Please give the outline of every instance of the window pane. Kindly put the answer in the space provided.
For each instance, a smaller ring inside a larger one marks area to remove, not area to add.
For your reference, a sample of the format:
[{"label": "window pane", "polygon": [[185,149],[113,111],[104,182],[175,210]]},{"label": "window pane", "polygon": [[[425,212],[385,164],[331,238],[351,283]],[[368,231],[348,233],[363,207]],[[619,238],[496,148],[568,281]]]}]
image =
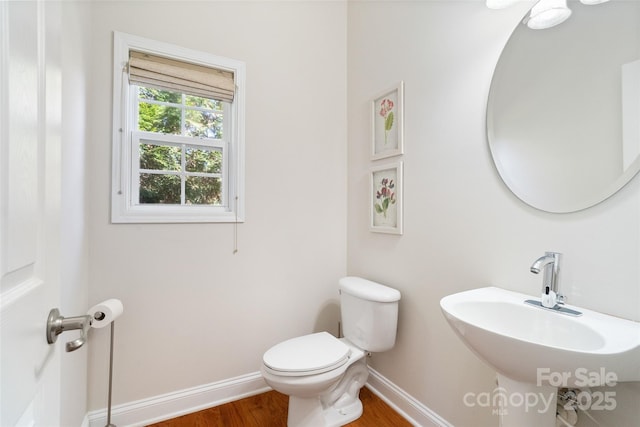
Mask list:
[{"label": "window pane", "polygon": [[214,205],[221,205],[221,183],[219,178],[207,177],[186,177],[185,189],[186,201],[187,204]]},{"label": "window pane", "polygon": [[179,176],[173,175],[149,174],[141,173],[140,178],[139,204],[181,204],[181,199],[180,195],[181,187],[181,181]]},{"label": "window pane", "polygon": [[187,95],[185,97],[185,105],[206,108],[214,110],[222,110],[222,102],[216,100],[199,97],[195,96]]},{"label": "window pane", "polygon": [[185,109],[185,135],[189,136],[221,139],[223,135],[222,129],[223,121],[223,115],[219,112],[194,110],[190,109]]},{"label": "window pane", "polygon": [[138,87],[138,92],[140,100],[141,99],[153,100],[181,104],[182,102],[182,97],[181,93],[157,89],[142,87]]},{"label": "window pane", "polygon": [[221,173],[222,161],[222,154],[221,150],[190,147],[188,146],[185,151],[186,163],[186,171],[191,172],[217,173]]},{"label": "window pane", "polygon": [[167,134],[181,134],[181,109],[177,107],[171,107],[143,102],[139,103],[138,125],[138,129],[144,131],[155,132]]},{"label": "window pane", "polygon": [[142,143],[140,146],[140,169],[156,170],[177,171],[181,171],[181,147],[165,145],[158,145]]}]

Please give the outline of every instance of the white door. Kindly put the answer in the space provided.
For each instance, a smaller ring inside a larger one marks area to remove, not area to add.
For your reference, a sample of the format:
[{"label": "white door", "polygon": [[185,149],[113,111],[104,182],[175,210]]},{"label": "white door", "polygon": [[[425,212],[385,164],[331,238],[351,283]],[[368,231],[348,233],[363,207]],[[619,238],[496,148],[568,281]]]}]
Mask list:
[{"label": "white door", "polygon": [[55,345],[47,344],[45,330],[49,310],[58,306],[60,298],[59,212],[60,198],[60,69],[56,18],[59,24],[59,12],[49,13],[57,2],[0,0],[0,320],[0,426],[60,426],[60,360],[64,351],[59,339]]}]

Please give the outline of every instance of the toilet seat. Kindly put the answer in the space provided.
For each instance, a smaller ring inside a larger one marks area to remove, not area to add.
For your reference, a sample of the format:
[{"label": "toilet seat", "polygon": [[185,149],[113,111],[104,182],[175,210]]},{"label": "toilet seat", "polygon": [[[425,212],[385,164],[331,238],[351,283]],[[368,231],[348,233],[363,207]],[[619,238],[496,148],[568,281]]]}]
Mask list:
[{"label": "toilet seat", "polygon": [[263,364],[277,375],[288,376],[302,376],[318,374],[333,370],[345,364],[349,359],[351,351],[348,346],[327,332],[321,332],[290,339],[276,345],[267,351],[263,357]]}]

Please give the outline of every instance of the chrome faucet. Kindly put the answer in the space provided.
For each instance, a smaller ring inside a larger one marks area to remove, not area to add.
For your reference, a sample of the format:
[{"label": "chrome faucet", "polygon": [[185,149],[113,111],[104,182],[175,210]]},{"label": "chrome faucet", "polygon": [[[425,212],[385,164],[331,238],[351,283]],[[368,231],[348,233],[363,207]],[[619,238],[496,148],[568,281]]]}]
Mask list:
[{"label": "chrome faucet", "polygon": [[560,264],[561,254],[554,252],[545,252],[545,255],[537,259],[530,268],[531,273],[538,274],[543,267],[544,269],[543,274],[542,297],[542,306],[549,308],[556,308],[558,304],[564,303],[564,297],[560,294],[558,289],[559,281]]}]

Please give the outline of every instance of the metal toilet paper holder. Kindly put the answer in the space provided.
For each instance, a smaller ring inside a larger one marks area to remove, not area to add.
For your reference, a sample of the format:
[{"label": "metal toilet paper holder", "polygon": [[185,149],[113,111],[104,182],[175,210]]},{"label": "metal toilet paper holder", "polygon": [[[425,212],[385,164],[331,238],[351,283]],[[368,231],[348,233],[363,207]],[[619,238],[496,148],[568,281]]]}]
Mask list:
[{"label": "metal toilet paper holder", "polygon": [[70,352],[78,349],[86,342],[87,334],[92,322],[92,317],[89,315],[70,317],[64,318],[56,307],[50,311],[47,322],[46,330],[47,342],[51,344],[55,343],[58,336],[63,332],[71,330],[80,330],[80,337],[72,341],[67,342],[65,348],[67,352]]}]

